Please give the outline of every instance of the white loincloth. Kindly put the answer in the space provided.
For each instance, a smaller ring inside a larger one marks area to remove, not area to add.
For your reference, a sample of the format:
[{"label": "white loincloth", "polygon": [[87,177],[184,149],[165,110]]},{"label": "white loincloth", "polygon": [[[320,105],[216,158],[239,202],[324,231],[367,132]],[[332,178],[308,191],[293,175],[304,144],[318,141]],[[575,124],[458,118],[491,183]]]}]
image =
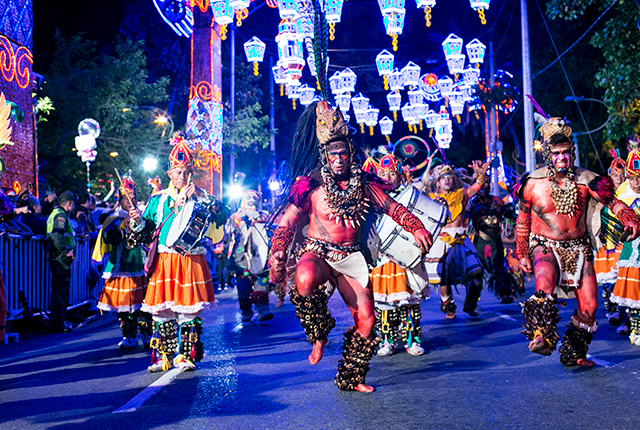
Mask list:
[{"label": "white loincloth", "polygon": [[362,252],[354,252],[341,260],[336,262],[326,261],[330,266],[338,272],[355,280],[364,288],[367,287],[369,280],[369,273],[366,261]]}]

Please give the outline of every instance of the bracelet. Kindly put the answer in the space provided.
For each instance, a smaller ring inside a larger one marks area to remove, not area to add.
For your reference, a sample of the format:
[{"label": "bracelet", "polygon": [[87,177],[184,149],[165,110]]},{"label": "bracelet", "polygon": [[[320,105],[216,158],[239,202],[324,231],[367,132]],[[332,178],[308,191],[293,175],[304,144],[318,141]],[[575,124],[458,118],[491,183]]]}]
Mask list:
[{"label": "bracelet", "polygon": [[271,254],[272,254],[278,251],[282,251],[286,252],[293,238],[294,234],[293,230],[287,227],[279,226],[274,231],[271,243]]},{"label": "bracelet", "polygon": [[404,229],[409,233],[414,234],[417,230],[424,229],[424,225],[421,220],[414,215],[410,212],[402,205],[398,204],[391,214],[391,218]]},{"label": "bracelet", "polygon": [[622,224],[622,225],[626,227],[628,223],[632,221],[637,223],[638,221],[637,215],[636,215],[635,211],[627,207],[622,208],[624,209],[619,210],[617,214],[616,215]]}]

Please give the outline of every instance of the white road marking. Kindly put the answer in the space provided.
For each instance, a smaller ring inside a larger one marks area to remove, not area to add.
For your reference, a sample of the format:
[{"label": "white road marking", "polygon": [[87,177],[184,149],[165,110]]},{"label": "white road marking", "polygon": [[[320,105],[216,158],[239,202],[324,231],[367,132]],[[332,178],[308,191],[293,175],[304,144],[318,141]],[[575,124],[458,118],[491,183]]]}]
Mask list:
[{"label": "white road marking", "polygon": [[146,401],[155,394],[163,387],[171,383],[181,371],[177,368],[173,368],[168,371],[161,377],[147,387],[123,406],[112,413],[119,413],[134,412],[137,408],[141,407],[144,403]]},{"label": "white road marking", "polygon": [[588,354],[587,357],[589,360],[593,361],[596,365],[601,366],[606,368],[610,368],[616,366],[616,363],[610,362],[596,358]]},{"label": "white road marking", "polygon": [[516,319],[508,315],[504,314],[498,313],[499,316],[504,319],[511,321],[517,321]]}]

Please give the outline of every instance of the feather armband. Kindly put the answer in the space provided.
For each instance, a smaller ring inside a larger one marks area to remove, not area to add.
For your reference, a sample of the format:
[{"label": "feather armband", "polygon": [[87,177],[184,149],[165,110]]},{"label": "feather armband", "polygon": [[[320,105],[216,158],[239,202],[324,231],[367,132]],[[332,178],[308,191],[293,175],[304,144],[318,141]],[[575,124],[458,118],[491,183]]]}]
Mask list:
[{"label": "feather armband", "polygon": [[516,252],[518,259],[529,257],[530,253],[529,244],[529,239],[531,228],[531,220],[518,219],[516,226]]},{"label": "feather armband", "polygon": [[391,214],[391,218],[404,229],[408,232],[412,234],[421,229],[425,228],[421,220],[411,213],[405,207],[401,205],[397,205]]}]

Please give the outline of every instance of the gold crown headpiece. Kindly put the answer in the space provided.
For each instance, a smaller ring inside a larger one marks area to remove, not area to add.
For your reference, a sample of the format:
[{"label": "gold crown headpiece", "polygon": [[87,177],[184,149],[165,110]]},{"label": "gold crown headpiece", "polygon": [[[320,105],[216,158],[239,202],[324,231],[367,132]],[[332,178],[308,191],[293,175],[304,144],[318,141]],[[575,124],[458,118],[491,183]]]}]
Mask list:
[{"label": "gold crown headpiece", "polygon": [[559,134],[563,135],[569,139],[569,141],[572,141],[572,129],[563,118],[555,117],[553,118],[549,118],[546,123],[539,128],[539,131],[541,135],[543,144],[548,144],[552,136]]}]

